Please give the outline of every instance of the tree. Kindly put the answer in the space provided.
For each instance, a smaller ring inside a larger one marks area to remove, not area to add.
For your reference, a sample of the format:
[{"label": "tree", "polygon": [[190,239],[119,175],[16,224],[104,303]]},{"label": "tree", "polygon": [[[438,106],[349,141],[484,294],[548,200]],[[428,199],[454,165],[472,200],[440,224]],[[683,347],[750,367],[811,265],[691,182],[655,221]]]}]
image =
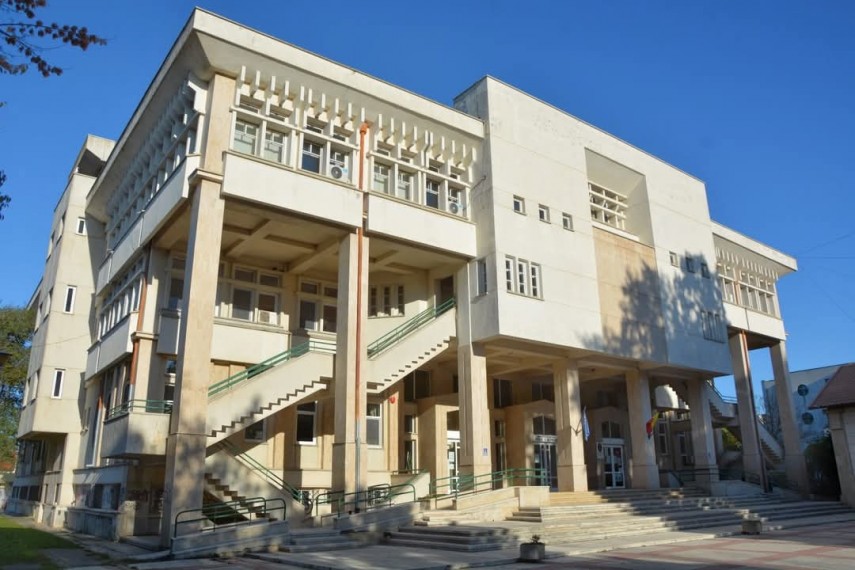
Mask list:
[{"label": "tree", "polygon": [[34,312],[22,307],[0,306],[0,350],[10,355],[0,370],[0,465],[14,463],[16,434],[23,397],[23,388],[27,375],[30,349],[33,335]]},{"label": "tree", "polygon": [[[52,64],[44,58],[44,52],[58,43],[65,44],[85,50],[94,45],[106,45],[106,40],[92,33],[85,27],[44,21],[37,18],[37,11],[46,7],[48,0],[0,0],[0,19],[5,20],[0,22],[0,74],[19,75],[26,73],[33,65],[43,77],[58,76],[62,74],[62,68]],[[10,203],[11,197],[0,192],[0,220],[3,220],[3,211]],[[5,174],[0,170],[0,188],[6,180]]]}]

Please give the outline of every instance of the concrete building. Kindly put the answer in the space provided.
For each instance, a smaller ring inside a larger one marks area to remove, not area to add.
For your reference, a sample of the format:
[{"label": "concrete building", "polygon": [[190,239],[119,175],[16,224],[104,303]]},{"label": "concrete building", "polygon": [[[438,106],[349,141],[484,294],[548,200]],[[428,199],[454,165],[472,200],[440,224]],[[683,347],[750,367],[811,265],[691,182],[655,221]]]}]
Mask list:
[{"label": "concrete building", "polygon": [[[25,442],[67,442],[58,470],[39,471],[34,452],[23,456],[21,470],[73,484],[70,496],[18,492],[16,505],[55,502],[66,511],[66,525],[108,533],[172,535],[177,513],[235,494],[292,498],[331,490],[351,493],[425,474],[440,489],[453,488],[464,477],[537,467],[535,483],[567,491],[595,488],[654,488],[666,483],[678,449],[646,431],[658,408],[690,410],[680,452],[698,482],[714,490],[718,484],[714,423],[720,414],[709,380],[735,374],[746,471],[762,475],[760,442],[754,417],[748,349],[769,347],[778,386],[788,386],[784,327],[775,288],[778,278],[796,269],[795,259],[710,220],[704,184],[687,173],[494,78],[485,77],[461,93],[450,108],[198,9],[192,14],[86,196],[89,264],[78,267],[93,287],[92,306],[66,334],[83,336],[85,346],[55,365],[77,370],[62,391],[68,424],[44,426],[33,411],[49,400],[54,367],[34,353],[43,384],[26,410],[19,434]],[[805,480],[788,388],[783,388],[786,464],[795,482]],[[59,291],[57,278],[47,272],[42,285]]]},{"label": "concrete building", "polygon": [[[803,451],[811,443],[825,435],[828,429],[828,418],[825,410],[809,407],[823,388],[844,364],[792,371],[789,376],[789,387],[794,407],[796,421],[798,428],[801,447]],[[769,429],[778,440],[782,440],[781,419],[779,414],[774,380],[764,380],[762,384]]]}]

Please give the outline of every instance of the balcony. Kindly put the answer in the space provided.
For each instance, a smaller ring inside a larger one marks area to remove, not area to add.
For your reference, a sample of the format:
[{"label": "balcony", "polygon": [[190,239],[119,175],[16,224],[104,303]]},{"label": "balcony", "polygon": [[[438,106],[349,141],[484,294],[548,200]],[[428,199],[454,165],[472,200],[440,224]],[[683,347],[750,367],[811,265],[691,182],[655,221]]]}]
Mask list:
[{"label": "balcony", "polygon": [[169,431],[170,415],[172,408],[172,401],[139,400],[131,400],[108,411],[102,441],[101,454],[103,458],[148,455],[164,455],[166,450],[166,441]]},{"label": "balcony", "polygon": [[132,351],[131,337],[132,327],[132,322],[136,322],[137,313],[133,312],[128,315],[92,346],[88,352],[85,378],[90,378],[100,372],[119,359]]}]

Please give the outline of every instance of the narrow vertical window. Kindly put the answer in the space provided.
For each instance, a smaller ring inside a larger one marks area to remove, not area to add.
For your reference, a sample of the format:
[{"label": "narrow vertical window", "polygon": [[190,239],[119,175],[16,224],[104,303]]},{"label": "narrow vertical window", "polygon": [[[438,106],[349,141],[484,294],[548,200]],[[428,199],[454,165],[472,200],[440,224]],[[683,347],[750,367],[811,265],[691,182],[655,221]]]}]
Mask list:
[{"label": "narrow vertical window", "polygon": [[434,208],[439,208],[440,184],[438,181],[428,179],[426,182],[426,186],[425,205]]},{"label": "narrow vertical window", "polygon": [[538,212],[539,220],[543,222],[550,223],[550,212],[547,206],[541,204],[538,208]]},{"label": "narrow vertical window", "polygon": [[283,133],[271,130],[267,130],[264,137],[265,139],[263,150],[263,158],[280,163],[284,162],[285,136]]},{"label": "narrow vertical window", "polygon": [[315,421],[317,409],[317,402],[304,403],[297,406],[297,419],[296,438],[298,443],[307,444],[311,444],[315,443]]},{"label": "narrow vertical window", "polygon": [[85,218],[81,217],[77,219],[76,233],[79,235],[86,235],[86,223]]},{"label": "narrow vertical window", "polygon": [[540,265],[532,263],[530,266],[530,274],[531,296],[541,298],[541,276]]},{"label": "narrow vertical window", "polygon": [[397,313],[399,316],[405,314],[405,302],[404,287],[405,286],[401,285],[397,287]]},{"label": "narrow vertical window", "polygon": [[488,292],[487,275],[487,266],[486,259],[479,259],[476,264],[477,280],[477,295],[484,295]]},{"label": "narrow vertical window", "polygon": [[304,140],[303,145],[301,167],[304,170],[317,173],[320,173],[322,149],[320,144],[308,140]]},{"label": "narrow vertical window", "polygon": [[574,227],[573,226],[573,219],[571,215],[567,213],[562,213],[562,225],[564,230],[573,231]]},{"label": "narrow vertical window", "polygon": [[506,289],[509,291],[515,291],[513,275],[514,267],[515,260],[511,257],[506,257],[505,261],[506,279]]},{"label": "narrow vertical window", "polygon": [[254,154],[255,150],[258,128],[257,126],[240,120],[236,120],[233,144],[233,149],[239,152],[249,154]]},{"label": "narrow vertical window", "polygon": [[382,427],[381,404],[377,403],[368,403],[366,413],[366,443],[371,446],[382,446]]},{"label": "narrow vertical window", "polygon": [[373,169],[373,189],[378,192],[389,193],[389,167],[383,164],[375,163]]},{"label": "narrow vertical window", "polygon": [[76,293],[76,286],[70,286],[66,288],[66,293],[64,307],[64,313],[71,313],[73,312]]},{"label": "narrow vertical window", "polygon": [[525,215],[525,202],[523,198],[518,196],[513,196],[513,208],[514,212]]},{"label": "narrow vertical window", "polygon": [[521,294],[526,294],[527,289],[526,285],[527,279],[527,271],[526,262],[522,260],[517,260],[517,292]]},{"label": "narrow vertical window", "polygon": [[53,386],[52,391],[52,398],[60,398],[62,393],[63,384],[64,376],[64,370],[59,369],[55,370]]},{"label": "narrow vertical window", "polygon": [[405,172],[399,171],[397,179],[397,197],[408,200],[410,199],[412,183],[412,174]]}]

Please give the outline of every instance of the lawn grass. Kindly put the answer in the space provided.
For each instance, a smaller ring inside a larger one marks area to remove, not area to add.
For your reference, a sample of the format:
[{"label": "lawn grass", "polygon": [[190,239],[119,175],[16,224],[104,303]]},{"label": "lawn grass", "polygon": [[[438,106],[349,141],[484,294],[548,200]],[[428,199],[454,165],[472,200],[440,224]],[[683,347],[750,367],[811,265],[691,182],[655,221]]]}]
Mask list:
[{"label": "lawn grass", "polygon": [[56,568],[41,552],[43,549],[56,548],[77,549],[77,545],[65,539],[50,533],[26,527],[19,524],[12,518],[0,514],[0,564],[0,568],[10,564],[25,563],[41,563],[43,568]]}]

